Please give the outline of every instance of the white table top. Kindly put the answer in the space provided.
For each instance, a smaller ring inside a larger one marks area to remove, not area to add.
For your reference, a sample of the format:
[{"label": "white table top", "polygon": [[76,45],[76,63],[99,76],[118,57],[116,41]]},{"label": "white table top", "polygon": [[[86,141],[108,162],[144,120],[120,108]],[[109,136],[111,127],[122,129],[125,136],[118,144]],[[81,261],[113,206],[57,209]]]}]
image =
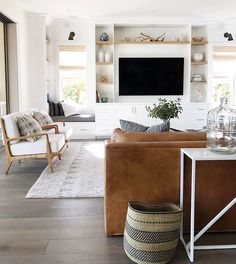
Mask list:
[{"label": "white table top", "polygon": [[187,156],[193,160],[230,160],[236,160],[236,153],[232,154],[220,154],[209,151],[207,148],[181,148],[181,152],[182,152],[187,155]]}]

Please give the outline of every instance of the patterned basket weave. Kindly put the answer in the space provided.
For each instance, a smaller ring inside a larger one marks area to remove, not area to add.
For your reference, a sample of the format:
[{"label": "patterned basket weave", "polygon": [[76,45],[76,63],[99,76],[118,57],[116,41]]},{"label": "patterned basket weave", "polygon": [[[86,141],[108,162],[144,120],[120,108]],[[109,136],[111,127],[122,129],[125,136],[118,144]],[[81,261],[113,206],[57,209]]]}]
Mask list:
[{"label": "patterned basket weave", "polygon": [[139,202],[130,202],[128,206],[124,236],[124,249],[128,257],[133,261],[140,264],[146,264],[159,263],[164,264],[169,262],[173,258],[178,241],[182,217],[182,209],[176,205],[171,203],[167,203],[156,206],[146,204]]}]

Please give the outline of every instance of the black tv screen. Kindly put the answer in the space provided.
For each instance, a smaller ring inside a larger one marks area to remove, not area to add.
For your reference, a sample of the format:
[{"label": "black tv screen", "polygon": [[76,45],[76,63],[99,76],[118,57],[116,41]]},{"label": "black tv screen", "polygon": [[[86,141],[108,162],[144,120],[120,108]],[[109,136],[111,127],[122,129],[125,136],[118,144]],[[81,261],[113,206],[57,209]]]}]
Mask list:
[{"label": "black tv screen", "polygon": [[183,95],[184,64],[184,58],[119,58],[119,95],[124,96],[156,95]]}]

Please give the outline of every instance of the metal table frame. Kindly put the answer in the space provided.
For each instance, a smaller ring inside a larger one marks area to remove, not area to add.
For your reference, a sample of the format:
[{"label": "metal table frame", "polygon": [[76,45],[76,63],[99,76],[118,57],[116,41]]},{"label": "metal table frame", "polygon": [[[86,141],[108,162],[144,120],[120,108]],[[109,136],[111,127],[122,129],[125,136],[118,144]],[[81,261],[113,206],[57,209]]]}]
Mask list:
[{"label": "metal table frame", "polygon": [[184,246],[186,252],[190,261],[194,263],[194,251],[197,250],[222,249],[236,249],[236,244],[226,245],[207,245],[197,246],[194,244],[210,227],[230,209],[236,202],[236,197],[221,210],[213,219],[194,236],[195,212],[195,190],[196,168],[196,162],[199,161],[222,160],[236,160],[236,154],[224,155],[210,152],[205,148],[181,148],[180,181],[180,205],[183,209],[184,203],[183,204],[184,188],[184,155],[188,156],[192,160],[191,181],[191,201],[190,224],[190,241],[186,243],[183,236],[183,220],[182,223],[180,233],[180,238]]}]

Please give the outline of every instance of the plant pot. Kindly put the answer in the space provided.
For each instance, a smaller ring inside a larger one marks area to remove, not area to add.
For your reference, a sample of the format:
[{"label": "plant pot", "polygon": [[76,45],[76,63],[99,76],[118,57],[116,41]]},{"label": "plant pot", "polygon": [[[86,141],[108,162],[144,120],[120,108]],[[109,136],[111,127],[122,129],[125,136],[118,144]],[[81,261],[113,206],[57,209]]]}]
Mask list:
[{"label": "plant pot", "polygon": [[178,241],[182,217],[182,209],[178,206],[171,203],[167,203],[156,206],[138,202],[131,201],[128,206],[124,236],[124,249],[127,256],[133,261],[138,264],[153,263],[160,263],[162,264],[167,263],[173,259]]}]

